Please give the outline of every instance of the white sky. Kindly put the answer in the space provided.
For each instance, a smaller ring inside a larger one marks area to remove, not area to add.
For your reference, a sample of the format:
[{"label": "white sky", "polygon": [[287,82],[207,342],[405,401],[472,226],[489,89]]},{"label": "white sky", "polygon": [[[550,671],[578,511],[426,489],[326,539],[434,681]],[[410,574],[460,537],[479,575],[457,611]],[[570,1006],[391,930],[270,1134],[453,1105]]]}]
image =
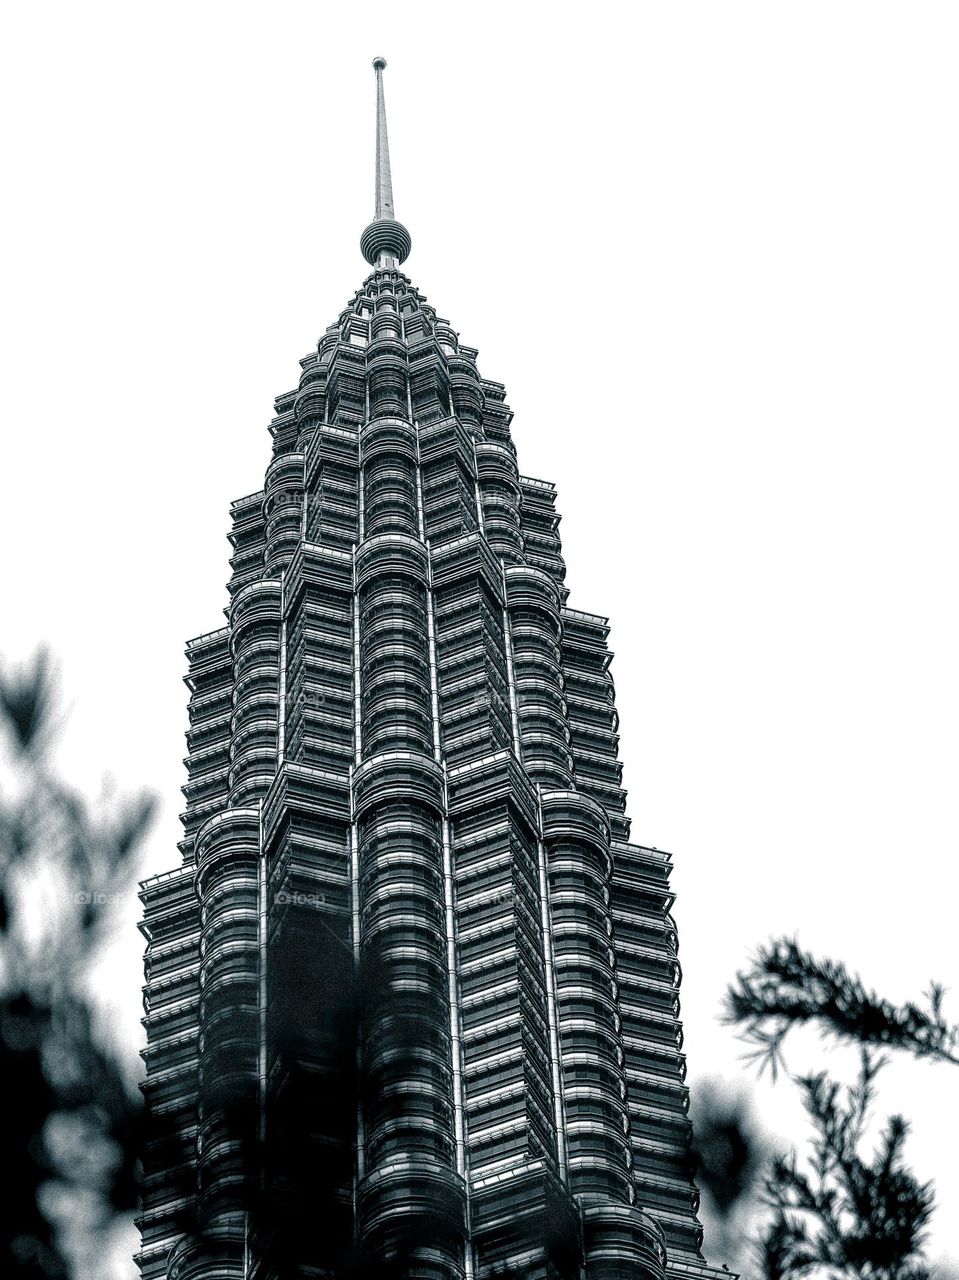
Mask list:
[{"label": "white sky", "polygon": [[[723,988],[754,944],[781,931],[848,961],[891,998],[917,996],[931,977],[956,982],[957,448],[959,9],[950,4],[766,3],[464,6],[199,3],[10,5],[0,46],[0,97],[4,120],[2,230],[5,603],[0,649],[17,657],[45,638],[57,649],[72,713],[61,760],[70,777],[94,788],[104,772],[158,789],[166,805],[149,850],[149,873],[174,865],[185,712],[183,641],[223,623],[229,501],[262,485],[273,396],[296,385],[298,362],[363,281],[359,233],[373,212],[373,54],[384,54],[397,213],[414,235],[407,272],[507,388],[522,473],[557,481],[572,606],[609,614],[634,838],[675,852],[690,1076],[740,1074],[737,1041],[714,1021]],[[939,1189],[933,1253],[958,1256],[955,1070],[908,1063],[884,1080],[880,1102],[913,1118],[910,1159]],[[129,926],[104,988],[136,1029],[139,938]],[[773,1130],[795,1133],[795,1105],[786,1082],[758,1095]]]}]

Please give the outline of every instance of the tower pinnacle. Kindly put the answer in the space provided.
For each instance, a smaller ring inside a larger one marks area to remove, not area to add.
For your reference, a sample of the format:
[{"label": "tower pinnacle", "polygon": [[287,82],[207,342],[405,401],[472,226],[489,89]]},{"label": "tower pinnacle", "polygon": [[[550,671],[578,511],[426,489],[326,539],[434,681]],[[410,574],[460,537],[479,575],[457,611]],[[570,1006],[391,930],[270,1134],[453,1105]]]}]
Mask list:
[{"label": "tower pinnacle", "polygon": [[362,235],[360,244],[363,255],[371,265],[378,267],[399,265],[408,257],[411,247],[411,238],[406,228],[395,219],[394,213],[388,137],[382,73],[387,64],[383,57],[375,57],[373,63],[377,85],[376,148],[376,192],[374,221],[367,226]]}]

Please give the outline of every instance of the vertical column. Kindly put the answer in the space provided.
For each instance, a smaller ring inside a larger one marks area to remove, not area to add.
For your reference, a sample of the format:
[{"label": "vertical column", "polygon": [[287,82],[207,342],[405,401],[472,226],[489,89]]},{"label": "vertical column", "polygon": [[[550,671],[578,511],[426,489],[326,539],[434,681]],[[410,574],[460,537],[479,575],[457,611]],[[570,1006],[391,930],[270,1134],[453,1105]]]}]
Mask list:
[{"label": "vertical column", "polygon": [[276,456],[267,469],[264,492],[265,544],[264,562],[268,576],[276,577],[291,559],[300,540],[304,494],[304,455],[297,451]]},{"label": "vertical column", "polygon": [[577,788],[596,799],[608,813],[613,838],[623,840],[628,838],[630,823],[626,815],[626,793],[622,786],[622,767],[618,759],[618,717],[614,703],[614,687],[609,671],[612,656],[607,643],[609,628],[607,618],[565,608],[563,612],[562,665],[568,702],[574,772]]},{"label": "vertical column", "polygon": [[358,1194],[359,1225],[374,1264],[405,1262],[408,1276],[432,1280],[458,1280],[462,1276],[466,1229],[465,1186],[457,1174],[444,887],[442,771],[429,758],[411,753],[385,752],[364,761],[354,775],[354,810],[357,822],[360,893],[360,951],[363,1001],[362,1056],[366,1094],[364,1106],[365,1173]]},{"label": "vertical column", "polygon": [[[399,472],[403,501],[367,507],[368,528],[386,520],[396,531],[372,533],[356,550],[356,587],[360,602],[360,652],[363,688],[363,758],[353,774],[353,809],[356,824],[360,955],[363,1003],[361,1050],[366,1091],[364,1103],[364,1175],[358,1189],[358,1218],[373,1264],[404,1261],[409,1275],[431,1280],[457,1280],[462,1276],[466,1230],[465,1186],[457,1171],[443,827],[445,812],[443,771],[435,761],[429,666],[427,597],[429,578],[426,546],[416,537],[415,436],[406,423],[380,418],[364,429],[364,490],[371,499],[397,483],[383,484],[386,469]],[[413,492],[413,504],[406,505],[407,479]]]},{"label": "vertical column", "polygon": [[[351,932],[350,810],[348,777],[286,760],[262,804],[262,839],[265,864],[265,1060],[263,1064],[265,1101],[264,1194],[250,1246],[252,1261],[248,1280],[282,1280],[291,1275],[336,1272],[345,1262],[353,1241],[352,1190],[356,1092],[356,1000]],[[316,1205],[324,1205],[322,1232],[316,1229]]]},{"label": "vertical column", "polygon": [[259,1174],[256,1139],[259,1068],[258,1000],[259,873],[259,811],[253,808],[231,808],[209,820],[198,833],[196,843],[196,884],[200,905],[199,1097],[197,1147],[198,1196],[201,1219],[207,1224],[201,1247],[204,1255],[216,1259],[216,1266],[203,1273],[242,1280],[246,1217]]},{"label": "vertical column", "polygon": [[166,1259],[193,1213],[196,1186],[197,1062],[196,1036],[183,1033],[184,1025],[197,1024],[199,993],[199,915],[192,864],[144,880],[140,894],[144,909],[142,930],[147,940],[144,996],[147,1078],[143,1085],[147,1122],[142,1157],[141,1209],[138,1219],[143,1244],[137,1259],[144,1280],[162,1280],[166,1275]]},{"label": "vertical column", "polygon": [[619,994],[637,1195],[644,1206],[662,1221],[669,1249],[699,1261],[703,1232],[697,1217],[699,1196],[690,1174],[689,1148],[691,1137],[679,1008],[680,973],[676,927],[670,911],[674,897],[669,889],[670,858],[667,853],[634,845],[614,845],[615,864],[612,885],[612,899]]},{"label": "vertical column", "polygon": [[235,680],[233,696],[229,780],[231,805],[242,807],[254,803],[265,794],[275,774],[277,762],[281,613],[281,584],[273,578],[247,584],[235,597],[231,610],[231,642]]},{"label": "vertical column", "polygon": [[522,538],[520,524],[520,487],[514,451],[511,446],[491,441],[478,441],[476,445],[476,460],[484,529],[491,546],[506,562],[519,562],[522,554]]},{"label": "vertical column", "polygon": [[572,765],[560,660],[560,609],[558,589],[552,579],[544,572],[526,565],[510,565],[504,568],[512,650],[512,663],[518,704],[523,760],[530,777],[545,788],[568,788],[572,781]]},{"label": "vertical column", "polygon": [[[352,554],[339,546],[300,542],[283,575],[286,732],[284,758],[262,803],[264,920],[262,928],[265,1052],[261,1068],[265,1130],[264,1205],[251,1246],[250,1280],[274,1280],[312,1270],[337,1270],[352,1246],[353,1220],[351,1197],[356,1089],[356,1012],[351,930],[349,771],[353,761]],[[356,438],[345,437],[335,465],[348,474],[351,443],[355,473]],[[315,1204],[325,1205],[323,1232],[315,1231]]]},{"label": "vertical column", "polygon": [[406,346],[399,330],[399,319],[392,297],[383,297],[378,300],[377,311],[371,322],[371,339],[367,352],[367,367],[369,398],[369,417],[374,420],[383,417],[403,417],[407,409],[409,394],[408,364]]},{"label": "vertical column", "polygon": [[481,1275],[518,1271],[536,1278],[577,1277],[575,1210],[562,1182],[563,1158],[557,1127],[561,1122],[551,1040],[547,939],[543,930],[543,901],[538,854],[536,796],[513,753],[503,750],[449,770],[449,805],[453,836],[457,960],[463,1048],[463,1075],[469,1162],[471,1229]]},{"label": "vertical column", "polygon": [[406,750],[431,756],[434,750],[429,681],[426,592],[428,581],[425,547],[416,539],[399,534],[382,534],[365,541],[356,551],[357,587],[360,604],[360,644],[363,703],[362,741],[365,759],[383,750]]},{"label": "vertical column", "polygon": [[541,793],[543,832],[548,855],[551,920],[555,961],[557,1005],[563,1067],[571,1189],[579,1196],[596,1196],[630,1205],[634,1200],[632,1165],[614,961],[609,886],[612,869],[608,820],[600,805],[587,797],[569,790]]}]

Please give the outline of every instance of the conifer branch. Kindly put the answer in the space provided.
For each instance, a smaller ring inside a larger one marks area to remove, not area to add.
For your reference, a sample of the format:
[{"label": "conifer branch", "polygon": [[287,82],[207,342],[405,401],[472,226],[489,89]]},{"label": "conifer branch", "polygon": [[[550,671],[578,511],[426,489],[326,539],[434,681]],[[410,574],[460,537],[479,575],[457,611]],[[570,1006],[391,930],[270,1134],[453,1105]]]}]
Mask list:
[{"label": "conifer branch", "polygon": [[930,1058],[959,1065],[959,1027],[947,1023],[943,1013],[943,986],[933,983],[924,995],[924,1003],[909,1002],[899,1006],[866,989],[860,977],[850,972],[841,962],[817,958],[800,948],[797,941],[781,937],[760,948],[748,969],[740,973],[725,994],[722,1022],[739,1027],[742,1038],[751,1048],[746,1058],[757,1062],[761,1071],[769,1066],[774,1077],[783,1064],[782,1048],[789,1031],[800,1025],[815,1025],[824,1035],[855,1044],[903,1050],[921,1058]]}]

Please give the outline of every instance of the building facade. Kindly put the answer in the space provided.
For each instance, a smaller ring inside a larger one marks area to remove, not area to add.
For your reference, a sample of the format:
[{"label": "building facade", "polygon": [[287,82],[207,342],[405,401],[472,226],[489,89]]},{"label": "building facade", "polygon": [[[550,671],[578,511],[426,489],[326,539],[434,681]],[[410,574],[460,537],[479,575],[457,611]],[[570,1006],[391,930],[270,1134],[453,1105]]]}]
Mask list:
[{"label": "building facade", "polygon": [[630,842],[605,618],[568,607],[553,484],[519,473],[503,386],[479,375],[477,357],[401,271],[411,239],[393,213],[381,61],[377,59],[376,215],[360,242],[371,273],[301,366],[298,388],[278,398],[264,488],[233,503],[229,624],[189,642],[189,750],[181,866],[143,882],[148,1136],[145,1150],[139,1263],[144,1280],[284,1280],[288,1276],[412,1276],[438,1280],[511,1275],[575,1280],[708,1276],[688,1155],[690,1137],[678,1001],[680,975],[667,854]]}]

